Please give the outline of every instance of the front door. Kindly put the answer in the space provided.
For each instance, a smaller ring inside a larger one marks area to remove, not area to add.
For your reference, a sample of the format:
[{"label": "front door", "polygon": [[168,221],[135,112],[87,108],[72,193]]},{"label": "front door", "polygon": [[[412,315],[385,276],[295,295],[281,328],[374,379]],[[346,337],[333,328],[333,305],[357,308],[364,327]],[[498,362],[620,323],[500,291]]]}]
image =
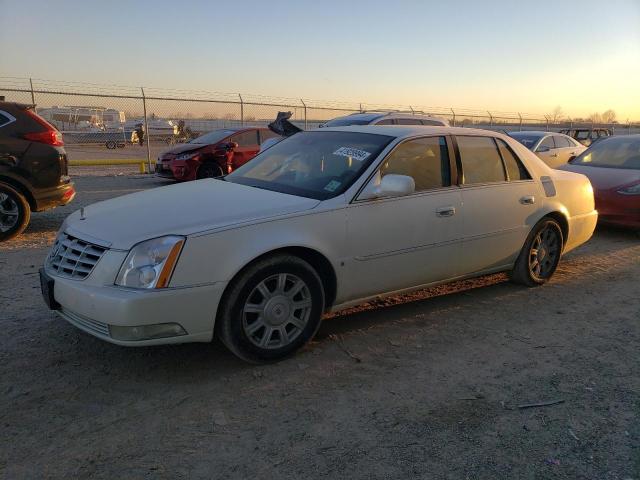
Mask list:
[{"label": "front door", "polygon": [[260,149],[257,129],[241,132],[232,136],[228,141],[235,142],[239,145],[234,151],[232,161],[232,168],[235,169],[244,164],[256,156]]},{"label": "front door", "polygon": [[450,154],[452,150],[443,135],[408,140],[397,146],[384,160],[371,182],[379,182],[386,174],[407,175],[415,179],[415,193],[400,197],[375,198],[366,200],[357,199],[346,209],[347,230],[349,250],[345,290],[347,294],[346,301],[417,286],[453,277],[458,273],[459,241],[461,230],[462,205],[460,189],[451,183]]}]

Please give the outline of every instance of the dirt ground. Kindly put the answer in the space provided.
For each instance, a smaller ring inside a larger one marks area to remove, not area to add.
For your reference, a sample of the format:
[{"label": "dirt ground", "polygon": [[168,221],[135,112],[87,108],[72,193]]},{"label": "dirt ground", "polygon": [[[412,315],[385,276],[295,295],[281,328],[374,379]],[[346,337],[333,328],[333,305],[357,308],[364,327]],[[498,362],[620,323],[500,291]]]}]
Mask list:
[{"label": "dirt ground", "polygon": [[[623,230],[599,229],[591,241],[565,257],[552,283],[531,290],[511,284],[499,274],[371,304],[326,319],[315,341],[295,357],[277,364],[257,367],[242,363],[216,343],[129,349],[105,343],[77,330],[47,310],[40,297],[37,272],[64,216],[85,204],[166,183],[123,168],[74,169],[79,195],[72,205],[35,216],[23,237],[0,246],[0,479],[81,478],[185,478],[246,478],[603,479],[640,480],[640,236]],[[519,408],[527,404],[558,401],[550,406]]]}]

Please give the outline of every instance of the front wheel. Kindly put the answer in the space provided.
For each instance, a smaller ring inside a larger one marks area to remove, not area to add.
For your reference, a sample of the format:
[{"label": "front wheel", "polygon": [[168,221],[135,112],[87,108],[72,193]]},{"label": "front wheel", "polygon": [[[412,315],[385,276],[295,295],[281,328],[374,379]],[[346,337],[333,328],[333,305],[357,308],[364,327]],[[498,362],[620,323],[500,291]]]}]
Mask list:
[{"label": "front wheel", "polygon": [[562,231],[558,223],[554,220],[547,217],[538,222],[530,233],[511,273],[512,281],[531,287],[544,284],[552,277],[558,265],[561,255],[564,241]]},{"label": "front wheel", "polygon": [[24,231],[29,223],[31,211],[28,203],[24,196],[12,187],[6,184],[0,183],[0,242],[8,240],[18,235]]},{"label": "front wheel", "polygon": [[319,326],[324,308],[324,290],[319,276],[309,264],[298,257],[287,255],[277,255],[260,261],[250,266],[232,281],[222,303],[216,325],[216,333],[229,350],[242,359],[252,363],[263,363],[284,358],[296,351],[309,341],[315,334]]},{"label": "front wheel", "polygon": [[220,177],[224,175],[222,168],[218,164],[209,162],[203,164],[198,168],[197,175],[197,179],[210,178],[215,178]]}]

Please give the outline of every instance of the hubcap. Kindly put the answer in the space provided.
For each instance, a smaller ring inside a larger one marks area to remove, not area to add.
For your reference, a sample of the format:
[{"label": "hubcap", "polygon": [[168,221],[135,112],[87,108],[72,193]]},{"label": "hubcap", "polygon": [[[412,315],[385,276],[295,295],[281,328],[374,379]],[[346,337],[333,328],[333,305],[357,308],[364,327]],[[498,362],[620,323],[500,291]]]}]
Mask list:
[{"label": "hubcap", "polygon": [[256,346],[267,349],[274,349],[283,347],[294,341],[306,327],[311,313],[312,301],[310,290],[305,282],[294,274],[281,273],[267,278],[259,283],[252,291],[245,303],[243,310],[243,329],[248,339]]},{"label": "hubcap", "polygon": [[14,228],[18,221],[19,215],[18,205],[13,198],[6,194],[0,192],[0,232],[6,232]]},{"label": "hubcap", "polygon": [[557,230],[547,227],[537,233],[531,247],[529,257],[529,268],[530,272],[534,277],[541,278],[546,278],[552,274],[560,252],[560,240]]}]

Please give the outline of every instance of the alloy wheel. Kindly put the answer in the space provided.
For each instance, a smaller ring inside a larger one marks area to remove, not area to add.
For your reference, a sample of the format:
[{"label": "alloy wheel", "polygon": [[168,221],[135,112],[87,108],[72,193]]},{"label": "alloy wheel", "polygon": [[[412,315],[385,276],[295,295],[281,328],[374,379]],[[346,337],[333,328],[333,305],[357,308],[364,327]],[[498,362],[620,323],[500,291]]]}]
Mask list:
[{"label": "alloy wheel", "polygon": [[275,349],[287,346],[295,340],[302,332],[308,323],[312,307],[312,297],[309,288],[305,282],[296,275],[285,273],[280,273],[268,277],[258,284],[247,298],[243,308],[243,330],[249,340],[255,345],[264,349]]},{"label": "alloy wheel", "polygon": [[4,193],[0,192],[0,232],[6,232],[14,228],[18,222],[19,216],[19,212],[18,205],[12,197]]},{"label": "alloy wheel", "polygon": [[546,227],[537,233],[531,245],[529,256],[529,271],[533,277],[542,279],[546,278],[552,274],[555,268],[560,252],[560,247],[561,241],[558,233],[554,228]]}]

